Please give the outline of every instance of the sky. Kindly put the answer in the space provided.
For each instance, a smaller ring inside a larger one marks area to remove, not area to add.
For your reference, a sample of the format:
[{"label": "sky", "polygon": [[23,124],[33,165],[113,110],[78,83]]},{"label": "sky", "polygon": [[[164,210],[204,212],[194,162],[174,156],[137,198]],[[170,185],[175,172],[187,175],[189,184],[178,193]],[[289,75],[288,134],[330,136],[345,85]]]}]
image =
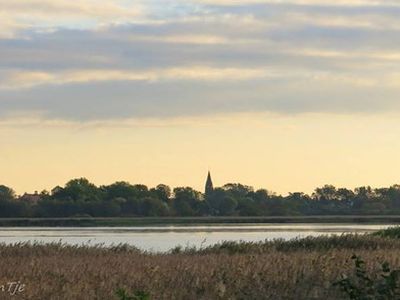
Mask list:
[{"label": "sky", "polygon": [[191,186],[203,191],[207,172],[211,170],[216,187],[232,181],[284,194],[300,191],[310,193],[316,187],[329,184],[351,188],[367,185],[375,187],[389,186],[400,182],[400,118],[400,2],[388,0],[340,0],[332,2],[321,0],[78,0],[0,0],[0,183],[12,187],[19,193],[38,191],[65,184],[70,178],[86,177],[99,186],[121,180],[153,186],[163,183],[173,186]]}]

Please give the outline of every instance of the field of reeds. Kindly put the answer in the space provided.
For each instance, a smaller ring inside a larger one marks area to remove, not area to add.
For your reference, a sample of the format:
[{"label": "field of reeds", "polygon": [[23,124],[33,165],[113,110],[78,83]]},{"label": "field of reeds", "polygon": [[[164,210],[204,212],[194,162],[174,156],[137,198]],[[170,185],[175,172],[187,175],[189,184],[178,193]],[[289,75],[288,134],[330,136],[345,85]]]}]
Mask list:
[{"label": "field of reeds", "polygon": [[[382,264],[386,262],[393,269],[400,268],[400,239],[368,235],[344,235],[344,236],[298,239],[287,242],[277,241],[258,243],[225,243],[202,249],[174,249],[168,253],[160,254],[144,253],[132,247],[122,245],[108,248],[79,246],[26,244],[0,245],[0,299],[192,299],[326,299],[351,299],[336,282],[344,278],[353,279],[354,273],[353,254],[365,260],[364,270],[371,280],[379,280]],[[22,291],[11,296],[7,288],[8,282],[18,282],[25,285]]]}]

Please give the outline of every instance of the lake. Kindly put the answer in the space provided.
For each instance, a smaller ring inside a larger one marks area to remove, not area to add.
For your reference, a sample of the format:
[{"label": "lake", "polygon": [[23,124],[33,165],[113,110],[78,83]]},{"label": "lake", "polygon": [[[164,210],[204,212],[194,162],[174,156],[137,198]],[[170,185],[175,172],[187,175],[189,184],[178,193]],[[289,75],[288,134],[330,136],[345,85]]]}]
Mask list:
[{"label": "lake", "polygon": [[390,224],[383,225],[363,224],[230,224],[218,225],[180,226],[154,226],[132,227],[92,227],[88,228],[54,227],[0,227],[0,242],[8,244],[23,242],[39,242],[43,243],[60,242],[73,245],[82,244],[91,245],[102,244],[106,246],[114,245],[123,243],[135,246],[144,250],[156,252],[167,251],[177,246],[194,246],[198,247],[211,245],[223,241],[261,241],[275,239],[291,239],[299,237],[352,233],[365,233],[387,228],[394,225]]}]

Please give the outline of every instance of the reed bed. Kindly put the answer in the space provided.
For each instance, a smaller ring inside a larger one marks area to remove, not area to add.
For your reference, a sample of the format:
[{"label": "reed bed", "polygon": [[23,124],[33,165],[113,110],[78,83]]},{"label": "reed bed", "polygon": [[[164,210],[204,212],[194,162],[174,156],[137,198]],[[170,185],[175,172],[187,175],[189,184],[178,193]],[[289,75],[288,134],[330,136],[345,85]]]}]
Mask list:
[{"label": "reed bed", "polygon": [[19,281],[27,286],[25,290],[17,295],[11,296],[0,290],[0,299],[117,299],[116,290],[123,289],[132,295],[139,290],[149,294],[151,299],[336,299],[346,299],[342,292],[333,285],[344,273],[351,277],[352,269],[351,257],[355,254],[366,260],[366,268],[372,274],[377,274],[381,263],[386,261],[394,268],[400,268],[400,244],[398,240],[372,236],[345,235],[344,236],[299,239],[286,242],[280,240],[260,243],[225,243],[201,249],[185,249],[177,248],[168,253],[147,253],[130,246],[123,245],[107,248],[100,245],[96,247],[63,245],[62,243],[45,245],[24,243],[11,245],[0,245],[0,285],[10,281]]}]

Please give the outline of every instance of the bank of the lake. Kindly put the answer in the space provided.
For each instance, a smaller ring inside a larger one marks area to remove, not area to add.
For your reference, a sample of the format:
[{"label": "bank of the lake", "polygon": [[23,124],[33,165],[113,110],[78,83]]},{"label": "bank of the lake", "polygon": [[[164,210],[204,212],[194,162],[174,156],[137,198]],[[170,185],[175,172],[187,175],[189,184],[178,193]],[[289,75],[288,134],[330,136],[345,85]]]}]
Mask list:
[{"label": "bank of the lake", "polygon": [[256,217],[163,217],[137,217],[115,218],[95,218],[85,217],[63,218],[0,218],[0,227],[53,227],[110,227],[133,226],[164,225],[212,224],[244,224],[257,223],[261,224],[280,223],[284,224],[301,223],[331,223],[376,224],[400,224],[400,215],[326,215],[322,216],[278,216]]}]

